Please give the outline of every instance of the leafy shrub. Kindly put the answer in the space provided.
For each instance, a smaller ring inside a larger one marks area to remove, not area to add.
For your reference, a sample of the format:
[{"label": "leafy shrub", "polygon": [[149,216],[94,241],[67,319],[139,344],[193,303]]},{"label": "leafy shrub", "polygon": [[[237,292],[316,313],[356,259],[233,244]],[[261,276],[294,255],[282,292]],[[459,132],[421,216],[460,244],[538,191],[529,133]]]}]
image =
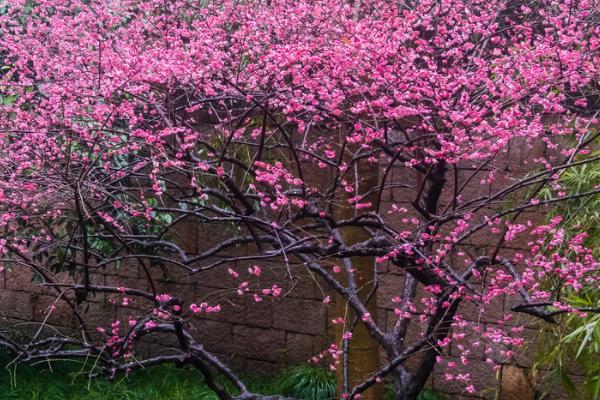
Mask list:
[{"label": "leafy shrub", "polygon": [[[585,398],[593,400],[600,400],[600,314],[591,313],[584,318],[571,314],[556,317],[558,324],[554,326],[545,325],[540,336],[534,371],[539,373],[542,369],[547,369],[543,396],[552,392],[552,386],[561,384],[572,398],[579,400]],[[556,205],[548,215],[548,219],[561,215],[570,229],[564,234],[570,236],[586,232],[585,245],[591,249],[596,257],[600,255],[600,195],[586,198],[577,197]],[[573,193],[584,193],[594,189],[600,185],[600,161],[564,169],[557,182],[566,191]],[[571,307],[583,310],[600,309],[600,291],[592,276],[587,286],[577,293],[566,291],[561,294],[563,301]],[[576,368],[584,372],[583,384],[575,384],[570,375]],[[552,292],[556,277],[549,276],[545,283]],[[595,157],[600,155],[600,150],[596,150],[591,156]],[[544,195],[551,196],[549,188]],[[596,131],[592,129],[589,134],[595,135]]]},{"label": "leafy shrub", "polygon": [[290,370],[281,378],[280,385],[280,393],[284,395],[306,400],[325,400],[335,398],[336,385],[334,374],[328,370],[322,368],[307,366],[298,366]]}]

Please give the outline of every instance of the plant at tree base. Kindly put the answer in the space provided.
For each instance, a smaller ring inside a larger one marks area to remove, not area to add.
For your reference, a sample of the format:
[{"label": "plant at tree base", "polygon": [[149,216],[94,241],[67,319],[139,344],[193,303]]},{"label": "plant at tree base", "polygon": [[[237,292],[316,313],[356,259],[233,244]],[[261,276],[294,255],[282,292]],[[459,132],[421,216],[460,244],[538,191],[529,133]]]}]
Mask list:
[{"label": "plant at tree base", "polygon": [[334,399],[336,387],[334,374],[330,371],[326,369],[307,366],[300,366],[292,369],[286,373],[280,382],[280,391],[282,394],[296,398],[310,400]]},{"label": "plant at tree base", "polygon": [[[57,294],[45,317],[64,306],[72,310],[78,325],[77,333],[43,338],[39,330],[26,344],[2,335],[2,344],[22,362],[59,358],[91,358],[98,360],[89,375],[113,376],[150,365],[169,363],[195,366],[210,389],[221,399],[262,399],[270,397],[252,393],[225,361],[208,351],[194,331],[194,318],[229,310],[221,292],[196,299],[162,291],[156,272],[199,278],[227,270],[230,292],[240,302],[274,302],[288,294],[283,282],[304,271],[322,283],[324,305],[338,301],[333,321],[339,328],[340,338],[313,359],[339,371],[340,398],[367,398],[384,378],[392,381],[397,399],[415,399],[436,367],[447,381],[460,383],[467,393],[477,391],[469,372],[471,355],[482,349],[491,368],[523,344],[522,327],[511,322],[515,312],[553,322],[558,314],[580,315],[584,312],[562,301],[563,295],[598,283],[599,263],[584,243],[585,232],[565,236],[561,215],[542,223],[530,211],[545,210],[564,201],[596,195],[600,189],[566,192],[559,182],[563,172],[598,159],[588,152],[597,135],[589,129],[596,124],[600,18],[596,2],[563,0],[526,3],[502,0],[338,1],[145,1],[131,0],[77,1],[29,0],[8,2],[0,19],[5,64],[0,84],[3,92],[0,169],[1,251],[8,277],[22,269],[31,269],[41,286]],[[390,300],[397,306],[385,324],[378,320],[372,307],[381,279],[393,273],[404,277]],[[87,304],[101,294],[125,308],[119,319],[98,325],[86,313]],[[107,285],[93,280],[101,271],[128,265],[141,269],[145,283]],[[199,223],[212,227],[200,250],[186,248],[177,232],[180,226]],[[143,338],[158,336],[175,338],[177,347],[146,356],[137,350]],[[475,306],[482,318],[505,296],[514,302],[495,325],[464,314]],[[387,358],[366,372],[359,350],[368,340],[380,347]],[[517,169],[502,167],[510,149],[537,149],[546,147]],[[224,375],[240,393],[232,397],[214,375]],[[388,203],[390,193],[403,196],[403,201]],[[520,243],[526,250],[506,251]],[[470,246],[483,239],[485,247]],[[447,356],[451,345],[457,356]]]}]

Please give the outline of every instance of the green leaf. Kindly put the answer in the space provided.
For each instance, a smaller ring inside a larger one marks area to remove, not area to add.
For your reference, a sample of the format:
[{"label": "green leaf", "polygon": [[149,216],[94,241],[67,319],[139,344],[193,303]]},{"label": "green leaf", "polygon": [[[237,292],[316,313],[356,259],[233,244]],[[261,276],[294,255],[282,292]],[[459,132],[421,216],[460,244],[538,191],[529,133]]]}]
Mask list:
[{"label": "green leaf", "polygon": [[578,392],[576,387],[567,373],[562,369],[560,371],[560,379],[563,386],[570,396],[575,396]]},{"label": "green leaf", "polygon": [[14,104],[17,98],[17,96],[15,95],[8,95],[6,96],[1,96],[1,99],[2,105],[7,106]]}]

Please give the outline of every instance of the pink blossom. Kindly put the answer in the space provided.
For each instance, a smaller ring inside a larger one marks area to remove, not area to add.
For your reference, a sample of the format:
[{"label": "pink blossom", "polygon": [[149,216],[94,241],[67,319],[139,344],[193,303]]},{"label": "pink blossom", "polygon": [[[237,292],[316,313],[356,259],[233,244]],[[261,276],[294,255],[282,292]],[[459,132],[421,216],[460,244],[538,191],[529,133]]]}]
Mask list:
[{"label": "pink blossom", "polygon": [[249,268],[248,267],[248,271],[251,275],[260,276],[262,271],[261,267],[255,265]]}]

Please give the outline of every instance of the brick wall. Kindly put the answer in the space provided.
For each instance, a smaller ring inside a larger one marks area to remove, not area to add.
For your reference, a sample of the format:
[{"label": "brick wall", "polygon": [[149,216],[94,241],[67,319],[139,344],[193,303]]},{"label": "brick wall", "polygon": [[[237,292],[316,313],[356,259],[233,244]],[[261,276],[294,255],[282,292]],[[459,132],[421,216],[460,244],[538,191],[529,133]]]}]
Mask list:
[{"label": "brick wall", "polygon": [[[218,301],[223,309],[221,313],[207,314],[194,321],[195,333],[205,344],[206,348],[232,360],[238,368],[253,373],[277,373],[286,365],[301,363],[325,348],[330,339],[328,322],[331,318],[330,309],[322,303],[327,287],[298,266],[288,266],[281,262],[271,262],[263,268],[264,274],[259,278],[269,285],[275,282],[283,288],[284,296],[276,301],[266,300],[258,303],[246,298],[242,299],[232,289],[232,278],[221,268],[191,276],[183,274],[166,276],[159,268],[153,268],[151,272],[159,287],[159,291],[176,295],[189,302]],[[27,327],[33,321],[42,321],[67,330],[74,324],[70,311],[59,301],[50,313],[50,306],[56,302],[56,297],[50,289],[40,289],[23,269],[2,273],[0,281],[0,313],[5,319],[22,323]],[[522,352],[496,374],[485,364],[483,350],[470,355],[470,366],[475,386],[487,389],[476,396],[466,396],[462,385],[444,382],[440,371],[435,370],[430,381],[432,386],[456,398],[493,398],[502,385],[507,400],[510,393],[509,379],[516,382],[523,377],[519,368],[531,366],[531,349]],[[462,195],[465,201],[497,189],[528,169],[527,161],[544,150],[542,146],[530,148],[514,143],[509,154],[501,155],[495,165],[490,166],[503,173],[492,185],[480,184],[490,170],[479,171]],[[123,319],[137,314],[142,308],[135,302],[126,307],[111,303],[118,297],[96,295],[89,298],[90,302],[81,306],[81,310],[91,320],[90,328],[117,318]],[[403,273],[392,267],[380,270],[377,317],[381,324],[392,326],[394,320],[392,297],[400,293],[403,285]],[[197,251],[205,244],[232,234],[208,225],[187,223],[178,228],[181,244],[190,251]],[[147,288],[143,273],[138,267],[123,266],[117,269],[113,267],[92,276],[93,283],[99,284]],[[486,307],[485,321],[480,321],[479,308],[465,304],[462,315],[468,319],[479,321],[485,326],[495,323],[511,306],[510,301],[502,300]],[[384,213],[394,204],[409,206],[418,188],[397,188],[384,193],[382,209]],[[475,254],[483,254],[496,237],[484,232],[472,239],[466,246]],[[394,181],[414,182],[413,172],[399,167],[392,171]],[[474,166],[461,163],[459,174],[461,182],[473,173]],[[506,255],[524,247],[525,243],[507,243],[502,253]],[[451,181],[443,193],[442,203],[449,201],[454,190]],[[534,337],[538,331],[527,321],[526,334]],[[152,346],[154,338],[150,338],[140,346]],[[540,218],[540,215],[526,214],[523,218]],[[450,349],[450,358],[458,354],[456,349]],[[503,362],[499,353],[493,355],[496,361]],[[238,254],[244,254],[251,249],[239,249]],[[237,270],[245,270],[246,265],[238,264]],[[397,222],[398,229],[402,228],[400,217]],[[553,400],[563,397],[557,393]],[[517,319],[514,323],[519,324],[524,321]]]}]

